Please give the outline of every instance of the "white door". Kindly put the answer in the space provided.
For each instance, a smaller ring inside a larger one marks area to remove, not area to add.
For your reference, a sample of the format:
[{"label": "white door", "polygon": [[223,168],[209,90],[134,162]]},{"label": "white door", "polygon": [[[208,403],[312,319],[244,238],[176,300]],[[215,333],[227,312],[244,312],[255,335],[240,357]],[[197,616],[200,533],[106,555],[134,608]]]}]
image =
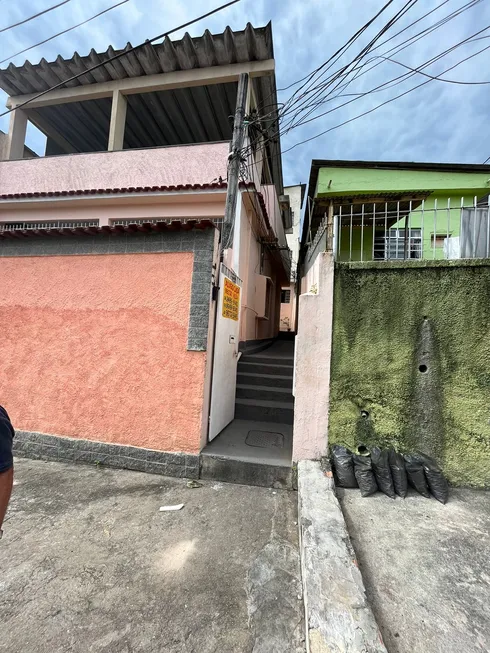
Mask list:
[{"label": "white door", "polygon": [[218,303],[215,338],[209,433],[209,441],[216,437],[234,418],[239,338],[239,327],[242,281],[229,269],[221,263],[220,271]]}]

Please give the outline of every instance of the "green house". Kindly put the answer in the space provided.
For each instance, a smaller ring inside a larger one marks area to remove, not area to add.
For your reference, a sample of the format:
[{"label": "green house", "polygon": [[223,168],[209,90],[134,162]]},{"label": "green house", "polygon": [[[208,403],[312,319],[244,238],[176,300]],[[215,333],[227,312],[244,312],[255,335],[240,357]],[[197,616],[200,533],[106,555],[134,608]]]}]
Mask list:
[{"label": "green house", "polygon": [[322,238],[329,239],[338,261],[360,261],[406,259],[433,259],[484,258],[490,256],[490,224],[489,213],[490,165],[422,163],[314,160],[311,167],[308,202],[303,228],[303,243],[314,247]]}]

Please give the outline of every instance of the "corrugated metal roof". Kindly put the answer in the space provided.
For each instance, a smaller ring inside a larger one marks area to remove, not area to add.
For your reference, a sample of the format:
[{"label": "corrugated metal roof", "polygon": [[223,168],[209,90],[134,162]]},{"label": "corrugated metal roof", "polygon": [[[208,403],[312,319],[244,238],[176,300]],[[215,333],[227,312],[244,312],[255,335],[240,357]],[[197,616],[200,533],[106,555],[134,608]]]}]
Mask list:
[{"label": "corrugated metal roof", "polygon": [[273,58],[273,48],[271,23],[262,28],[254,28],[249,22],[244,31],[232,31],[228,26],[222,34],[211,34],[207,29],[201,37],[191,37],[187,32],[181,40],[173,41],[167,37],[161,44],[153,45],[149,43],[134,52],[130,51],[133,46],[129,42],[123,50],[114,50],[111,45],[105,52],[99,53],[92,49],[88,55],[82,56],[77,52],[69,59],[58,56],[55,61],[48,62],[43,58],[37,65],[26,61],[22,67],[11,64],[5,69],[0,70],[0,87],[10,95],[18,95],[39,92],[106,60],[120,52],[127,51],[127,56],[107,64],[67,84],[71,87],[95,83],[169,72],[252,61],[261,61]]},{"label": "corrugated metal roof", "polygon": [[[79,74],[121,52],[127,51],[127,55],[65,84],[70,87],[176,71],[272,59],[274,55],[271,24],[255,29],[249,22],[243,31],[232,31],[228,26],[222,34],[211,34],[207,29],[202,36],[193,38],[186,34],[181,40],[171,41],[168,37],[159,45],[148,44],[133,52],[130,43],[122,50],[114,50],[111,45],[105,52],[96,53],[94,49],[85,57],[76,52],[69,60],[59,56],[52,63],[43,59],[35,65],[26,60],[23,66],[11,65],[0,71],[0,87],[11,96],[40,92],[74,75]],[[231,140],[237,88],[237,83],[229,83],[131,95],[127,96],[128,106],[124,147],[129,148],[172,145],[223,140]],[[77,152],[103,151],[107,149],[111,104],[111,99],[105,98],[44,107],[37,109],[25,109],[31,121],[43,131],[55,132]],[[259,106],[274,103],[276,96],[275,75],[251,79]],[[282,188],[282,174],[279,143],[273,142],[270,160],[276,186]],[[64,154],[63,148],[50,140],[48,154]],[[276,130],[273,118],[268,125],[272,133]]]}]

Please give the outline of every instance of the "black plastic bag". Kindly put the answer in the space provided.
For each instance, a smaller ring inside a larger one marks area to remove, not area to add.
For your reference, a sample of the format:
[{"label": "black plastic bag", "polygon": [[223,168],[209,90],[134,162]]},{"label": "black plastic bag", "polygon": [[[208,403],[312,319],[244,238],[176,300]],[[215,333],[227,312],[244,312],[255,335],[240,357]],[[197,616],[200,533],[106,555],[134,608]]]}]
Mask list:
[{"label": "black plastic bag", "polygon": [[374,472],[377,484],[379,489],[390,498],[395,499],[396,497],[389,461],[389,454],[388,450],[382,450],[378,447],[373,447],[371,450],[371,456],[372,468]]},{"label": "black plastic bag", "polygon": [[337,445],[332,446],[332,454],[338,485],[345,488],[357,488],[358,486],[354,472],[353,454],[350,450],[343,446]]},{"label": "black plastic bag", "polygon": [[424,467],[423,463],[418,454],[408,454],[404,456],[405,460],[405,465],[408,481],[411,486],[424,497],[430,498],[430,494],[425,475]]},{"label": "black plastic bag", "polygon": [[408,484],[407,475],[405,467],[405,461],[403,455],[391,449],[389,452],[389,461],[395,493],[402,498],[406,498],[408,490]]},{"label": "black plastic bag", "polygon": [[442,471],[434,459],[422,453],[417,453],[418,456],[423,466],[430,492],[438,501],[444,504],[447,502],[449,495],[449,489],[447,481],[444,476]]},{"label": "black plastic bag", "polygon": [[372,467],[371,457],[353,454],[355,476],[361,492],[361,497],[367,497],[377,492],[378,488],[375,476]]}]

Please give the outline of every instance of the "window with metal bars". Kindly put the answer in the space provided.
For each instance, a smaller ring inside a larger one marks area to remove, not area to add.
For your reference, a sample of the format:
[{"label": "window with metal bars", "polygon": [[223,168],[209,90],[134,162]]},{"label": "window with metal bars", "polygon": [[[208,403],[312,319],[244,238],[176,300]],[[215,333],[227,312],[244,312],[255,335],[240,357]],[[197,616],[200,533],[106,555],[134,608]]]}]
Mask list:
[{"label": "window with metal bars", "polygon": [[290,302],[291,291],[289,289],[287,290],[281,290],[281,303],[285,304],[289,304]]}]

